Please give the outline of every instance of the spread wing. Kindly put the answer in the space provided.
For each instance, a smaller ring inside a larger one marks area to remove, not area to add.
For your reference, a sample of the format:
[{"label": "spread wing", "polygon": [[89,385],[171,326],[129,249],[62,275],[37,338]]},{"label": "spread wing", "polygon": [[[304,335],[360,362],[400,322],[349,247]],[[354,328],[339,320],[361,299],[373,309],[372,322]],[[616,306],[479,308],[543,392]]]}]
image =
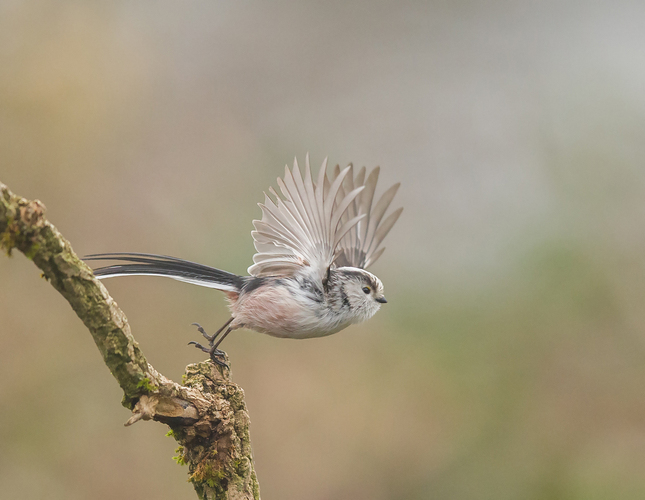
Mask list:
[{"label": "spread wing", "polygon": [[[365,215],[342,238],[338,246],[334,262],[337,267],[348,266],[366,269],[376,261],[386,249],[380,246],[384,239],[398,219],[403,209],[402,207],[394,211],[384,219],[385,214],[391,203],[401,183],[393,184],[374,204],[374,195],[380,170],[379,166],[374,168],[366,178],[366,170],[363,166],[354,177],[353,168],[350,164],[350,170],[344,178],[339,193],[339,197],[343,197],[346,192],[350,192],[358,186],[365,187],[351,203],[340,219],[342,223],[359,215]],[[337,165],[333,175],[334,179],[338,178],[341,169]]]},{"label": "spread wing", "polygon": [[[329,267],[359,263],[355,255],[364,255],[363,264],[368,265],[381,255],[382,250],[374,251],[394,223],[398,215],[390,222],[391,216],[379,227],[380,221],[398,185],[394,189],[386,203],[379,202],[375,208],[383,209],[383,213],[374,217],[370,210],[378,173],[368,176],[369,184],[353,178],[353,169],[351,165],[342,170],[337,166],[330,180],[326,174],[326,159],[321,167],[316,182],[312,178],[308,155],[303,179],[296,160],[292,170],[285,166],[285,177],[276,179],[282,196],[272,189],[268,190],[274,199],[265,194],[265,202],[260,204],[262,211],[262,219],[253,222],[255,229],[252,234],[257,252],[253,257],[254,263],[248,270],[249,274],[256,276],[289,276],[306,267],[310,268],[320,280],[324,280]],[[367,198],[363,198],[364,191],[368,193]],[[364,238],[368,235],[372,238],[368,241]],[[390,225],[384,230],[386,221]]]}]

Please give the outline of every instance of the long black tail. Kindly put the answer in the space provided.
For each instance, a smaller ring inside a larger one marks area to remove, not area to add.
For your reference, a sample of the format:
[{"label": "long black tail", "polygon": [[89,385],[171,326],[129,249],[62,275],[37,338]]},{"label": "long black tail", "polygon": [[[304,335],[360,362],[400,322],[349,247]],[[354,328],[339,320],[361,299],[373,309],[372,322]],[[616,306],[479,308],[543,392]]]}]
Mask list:
[{"label": "long black tail", "polygon": [[197,285],[226,291],[239,292],[244,284],[244,277],[207,266],[172,257],[152,254],[136,253],[107,253],[84,256],[85,261],[98,261],[111,260],[123,262],[117,264],[99,268],[94,270],[94,274],[100,279],[111,277],[137,275],[162,276]]}]

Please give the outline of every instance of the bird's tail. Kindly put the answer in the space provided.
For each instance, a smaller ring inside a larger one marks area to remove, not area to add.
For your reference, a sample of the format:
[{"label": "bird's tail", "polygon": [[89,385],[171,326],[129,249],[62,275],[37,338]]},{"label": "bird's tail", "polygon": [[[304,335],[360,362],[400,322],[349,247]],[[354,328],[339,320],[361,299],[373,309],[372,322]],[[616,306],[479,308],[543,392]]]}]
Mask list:
[{"label": "bird's tail", "polygon": [[99,261],[110,260],[120,262],[113,265],[94,269],[94,274],[100,279],[111,277],[137,275],[162,276],[197,285],[232,292],[239,292],[244,282],[244,277],[207,266],[172,257],[151,254],[137,253],[106,253],[84,256],[85,261]]}]

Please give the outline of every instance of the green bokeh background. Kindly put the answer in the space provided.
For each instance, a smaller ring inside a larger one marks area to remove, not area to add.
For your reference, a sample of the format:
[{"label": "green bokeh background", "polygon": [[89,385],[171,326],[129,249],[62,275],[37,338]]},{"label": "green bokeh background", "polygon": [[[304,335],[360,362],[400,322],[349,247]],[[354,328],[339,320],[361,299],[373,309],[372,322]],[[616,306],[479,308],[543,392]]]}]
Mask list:
[{"label": "green bokeh background", "polygon": [[[240,330],[226,340],[235,379],[246,391],[257,470],[264,499],[645,499],[645,35],[643,2],[477,2],[163,2],[0,0],[0,179],[19,195],[44,201],[48,216],[79,252],[138,251],[174,255],[243,274],[252,260],[251,221],[261,213],[256,205],[293,157],[382,167],[381,188],[402,181],[395,205],[406,209],[387,240],[387,251],[372,270],[383,279],[389,303],[369,322],[324,339],[291,342]],[[120,406],[120,392],[79,319],[24,256],[0,257],[0,499],[193,498],[186,470],[171,461],[176,444],[157,423],[123,427],[130,413]],[[178,380],[186,365],[203,357],[185,344],[196,338],[195,320],[212,331],[228,318],[224,300],[217,292],[159,278],[122,278],[106,282],[149,360],[164,374]]]}]

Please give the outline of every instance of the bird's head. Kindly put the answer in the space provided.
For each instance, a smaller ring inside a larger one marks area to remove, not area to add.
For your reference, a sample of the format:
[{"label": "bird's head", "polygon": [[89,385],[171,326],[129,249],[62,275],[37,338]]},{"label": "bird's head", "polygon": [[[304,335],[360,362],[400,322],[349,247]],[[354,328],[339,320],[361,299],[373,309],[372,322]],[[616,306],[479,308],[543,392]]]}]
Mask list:
[{"label": "bird's head", "polygon": [[363,269],[348,267],[341,267],[336,270],[338,274],[340,287],[339,292],[344,305],[357,315],[357,322],[366,320],[373,316],[386,301],[383,290],[383,285],[379,278],[373,274]]}]

